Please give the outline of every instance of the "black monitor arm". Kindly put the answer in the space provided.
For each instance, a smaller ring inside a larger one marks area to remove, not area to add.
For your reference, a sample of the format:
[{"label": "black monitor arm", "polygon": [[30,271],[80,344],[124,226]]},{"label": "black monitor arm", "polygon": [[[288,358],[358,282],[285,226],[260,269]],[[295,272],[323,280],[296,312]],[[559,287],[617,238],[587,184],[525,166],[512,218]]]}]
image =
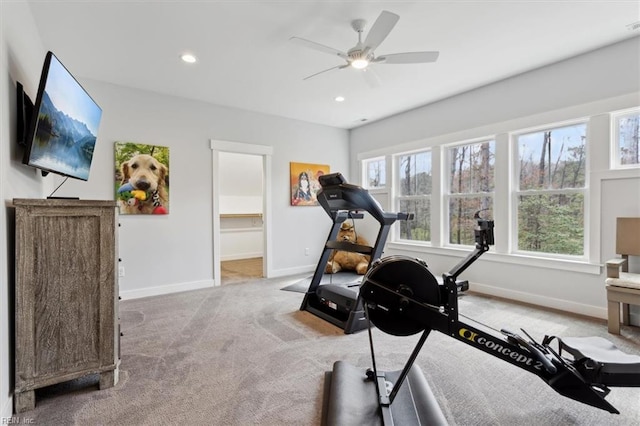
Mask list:
[{"label": "black monitor arm", "polygon": [[483,253],[487,252],[494,243],[494,221],[480,218],[480,211],[476,211],[473,218],[477,220],[477,225],[474,229],[475,239],[475,250],[464,259],[452,268],[449,272],[444,274],[445,283],[447,279],[455,281],[459,275],[478,259]]}]

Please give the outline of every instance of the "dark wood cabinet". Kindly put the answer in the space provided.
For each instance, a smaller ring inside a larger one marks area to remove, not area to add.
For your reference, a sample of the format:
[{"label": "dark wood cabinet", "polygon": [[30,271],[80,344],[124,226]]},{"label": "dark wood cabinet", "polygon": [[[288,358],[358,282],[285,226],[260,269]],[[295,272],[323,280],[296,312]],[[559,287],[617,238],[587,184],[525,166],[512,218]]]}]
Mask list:
[{"label": "dark wood cabinet", "polygon": [[117,250],[117,212],[115,201],[20,199],[13,199],[16,225],[15,230],[15,384],[14,403],[16,414],[35,407],[35,389],[93,374],[100,374],[100,389],[114,386],[118,381],[119,345]]}]

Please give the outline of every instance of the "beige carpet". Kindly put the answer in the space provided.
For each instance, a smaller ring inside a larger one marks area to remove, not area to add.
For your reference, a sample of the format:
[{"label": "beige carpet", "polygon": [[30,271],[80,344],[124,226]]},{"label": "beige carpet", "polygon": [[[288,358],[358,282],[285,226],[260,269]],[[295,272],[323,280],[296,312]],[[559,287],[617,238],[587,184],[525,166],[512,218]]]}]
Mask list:
[{"label": "beige carpet", "polygon": [[[317,425],[321,422],[323,377],[336,360],[345,360],[364,369],[371,366],[366,332],[349,335],[308,313],[298,311],[303,295],[279,289],[304,277],[299,276],[286,279],[258,280],[210,289],[122,302],[120,308],[123,332],[120,383],[112,389],[97,390],[95,377],[38,390],[35,410],[20,415],[38,425]],[[448,421],[453,425],[640,425],[640,388],[613,388],[607,400],[621,411],[622,415],[613,415],[560,396],[536,376],[434,331],[417,359]],[[624,327],[622,336],[607,335],[605,321],[582,318],[469,294],[460,298],[460,311],[492,327],[524,328],[535,337],[550,334],[564,336],[604,336],[627,352],[640,355],[640,332],[638,328]],[[400,369],[416,340],[415,336],[402,338],[385,335],[374,329],[379,368],[386,371]]]}]

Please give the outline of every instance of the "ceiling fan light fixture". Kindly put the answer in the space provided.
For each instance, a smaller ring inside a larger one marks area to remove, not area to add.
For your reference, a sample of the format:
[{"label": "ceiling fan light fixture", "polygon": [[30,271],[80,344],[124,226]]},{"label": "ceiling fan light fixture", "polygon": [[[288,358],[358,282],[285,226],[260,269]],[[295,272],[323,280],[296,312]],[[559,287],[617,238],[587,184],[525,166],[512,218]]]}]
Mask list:
[{"label": "ceiling fan light fixture", "polygon": [[399,19],[399,15],[383,10],[378,17],[369,31],[364,41],[361,39],[367,22],[362,19],[353,20],[351,26],[358,34],[358,41],[356,45],[345,52],[331,47],[298,37],[291,37],[290,40],[316,50],[344,59],[347,62],[316,73],[302,79],[304,80],[332,70],[350,68],[357,69],[371,87],[380,87],[380,82],[374,71],[374,65],[383,64],[418,64],[435,62],[440,52],[434,51],[425,51],[394,53],[376,57],[374,52],[387,37]]},{"label": "ceiling fan light fixture", "polygon": [[369,64],[369,62],[367,59],[363,58],[359,58],[352,61],[350,64],[353,68],[358,69],[362,69],[366,68]]}]

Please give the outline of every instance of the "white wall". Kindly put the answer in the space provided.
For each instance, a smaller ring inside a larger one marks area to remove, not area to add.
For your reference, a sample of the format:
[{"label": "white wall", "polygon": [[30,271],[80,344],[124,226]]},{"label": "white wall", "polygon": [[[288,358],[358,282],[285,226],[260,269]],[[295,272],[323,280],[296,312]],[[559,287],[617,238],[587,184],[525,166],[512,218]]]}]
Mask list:
[{"label": "white wall", "polygon": [[[352,181],[358,179],[358,157],[372,157],[397,150],[439,145],[491,135],[507,138],[510,131],[584,117],[590,117],[590,201],[589,214],[592,224],[589,229],[595,246],[594,266],[570,270],[573,265],[565,264],[559,269],[549,267],[543,263],[537,264],[530,258],[516,260],[512,257],[486,255],[465,272],[464,277],[475,283],[474,290],[606,319],[606,300],[603,269],[596,265],[615,256],[612,230],[617,216],[640,216],[640,170],[609,171],[609,118],[607,112],[640,105],[640,36],[629,40],[407,112],[353,130],[350,139]],[[438,248],[415,248],[410,250],[405,246],[389,244],[386,254],[404,254],[425,259],[435,273],[440,274],[451,268],[463,254],[450,249]],[[496,233],[499,226],[504,227],[506,223],[496,223]],[[496,212],[506,219],[507,213]]]},{"label": "white wall", "polygon": [[220,194],[219,198],[220,206],[220,214],[262,213],[263,199],[262,201],[263,189],[263,185],[262,172],[263,174],[262,156],[256,155],[225,152],[220,152],[219,164]]},{"label": "white wall", "polygon": [[[621,95],[637,92],[640,81],[638,74],[640,65],[638,61],[640,37],[634,38],[558,63],[526,73],[412,110],[404,113],[362,126],[352,131],[350,145],[353,162],[356,154],[395,144],[419,140],[475,128],[588,103]],[[359,177],[353,174],[352,179]]]},{"label": "white wall", "polygon": [[220,241],[221,261],[245,259],[263,257],[264,235],[261,217],[253,217],[249,218],[221,218]]},{"label": "white wall", "polygon": [[22,151],[15,143],[16,137],[16,81],[20,81],[24,86],[27,93],[35,94],[39,81],[39,77],[46,52],[39,38],[38,32],[28,6],[24,1],[19,0],[14,2],[0,2],[0,180],[0,198],[4,204],[0,211],[0,301],[0,418],[7,418],[12,414],[13,372],[13,292],[14,264],[13,243],[14,237],[13,214],[10,204],[13,198],[41,197],[50,184],[51,179],[42,179],[35,170],[20,164]]},{"label": "white wall", "polygon": [[327,230],[320,226],[314,226],[303,236],[289,232],[291,223],[331,223],[321,208],[289,208],[289,161],[327,163],[334,169],[348,169],[348,133],[344,130],[227,108],[94,81],[81,80],[84,86],[104,111],[89,182],[69,181],[59,190],[60,195],[78,196],[85,198],[113,199],[114,160],[113,141],[129,141],[162,145],[170,147],[171,212],[166,216],[120,216],[120,255],[126,274],[119,282],[122,298],[136,297],[208,286],[213,284],[212,247],[212,183],[210,139],[226,140],[273,146],[273,231],[275,236],[272,265],[277,274],[284,274],[292,268],[311,268],[315,256],[304,257],[303,247],[317,247],[318,256]]}]

